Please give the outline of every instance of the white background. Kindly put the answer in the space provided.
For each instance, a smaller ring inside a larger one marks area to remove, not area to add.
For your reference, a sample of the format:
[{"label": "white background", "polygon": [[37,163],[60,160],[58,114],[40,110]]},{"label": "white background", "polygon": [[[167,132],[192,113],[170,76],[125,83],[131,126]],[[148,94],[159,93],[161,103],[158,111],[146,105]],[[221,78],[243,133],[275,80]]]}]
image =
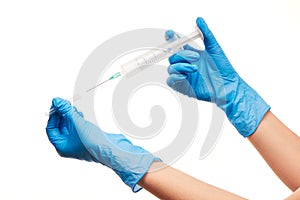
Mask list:
[{"label": "white background", "polygon": [[[91,163],[70,159],[60,158],[47,138],[45,130],[47,119],[44,114],[51,104],[51,99],[56,96],[66,98],[72,95],[75,80],[82,64],[90,53],[104,41],[117,34],[139,28],[171,28],[187,34],[194,28],[196,17],[201,16],[205,19],[237,71],[272,107],[273,112],[296,133],[300,134],[299,117],[299,77],[300,15],[300,3],[296,0],[264,1],[260,0],[248,1],[216,1],[163,1],[159,0],[145,1],[74,1],[12,1],[0,1],[0,76],[1,86],[0,114],[1,118],[0,135],[0,199],[152,199],[156,199],[145,190],[134,195],[111,170],[99,164]],[[198,160],[199,153],[205,132],[208,125],[204,119],[210,112],[208,103],[198,103],[203,109],[200,118],[199,133],[193,144],[183,157],[175,163],[174,167],[202,180],[250,199],[282,199],[291,193],[278,179],[247,140],[241,137],[227,120],[224,126],[222,137],[213,152],[205,160]],[[116,129],[115,123],[105,124],[105,130],[112,131]],[[168,144],[168,137],[163,137],[162,145]],[[149,116],[147,111],[135,115]],[[151,144],[146,147],[151,151]]]}]

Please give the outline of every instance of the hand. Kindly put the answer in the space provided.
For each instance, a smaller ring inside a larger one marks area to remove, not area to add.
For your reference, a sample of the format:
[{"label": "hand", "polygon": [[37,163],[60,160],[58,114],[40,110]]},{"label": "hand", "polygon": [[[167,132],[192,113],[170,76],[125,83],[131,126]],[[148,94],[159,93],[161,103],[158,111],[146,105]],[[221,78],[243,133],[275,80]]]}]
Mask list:
[{"label": "hand", "polygon": [[139,191],[141,187],[136,185],[148,170],[152,162],[160,160],[142,148],[134,145],[121,134],[110,134],[106,133],[96,126],[84,119],[82,113],[78,112],[76,108],[71,106],[69,102],[60,98],[55,98],[52,102],[52,107],[56,108],[56,112],[50,115],[46,129],[47,134],[50,141],[54,146],[59,154],[64,157],[73,158],[100,163],[112,169],[118,174],[125,184],[127,184],[135,192]]},{"label": "hand", "polygon": [[[224,111],[231,122],[244,137],[250,136],[257,128],[264,115],[271,108],[264,101],[238,74],[234,69],[210,30],[202,18],[198,18],[196,22],[203,34],[204,40],[205,50],[201,51],[187,45],[185,46],[185,50],[180,51],[169,58],[170,65],[168,69],[169,77],[167,81],[167,84],[174,89],[184,94],[198,99],[215,103]],[[169,31],[165,33],[171,35]]]}]

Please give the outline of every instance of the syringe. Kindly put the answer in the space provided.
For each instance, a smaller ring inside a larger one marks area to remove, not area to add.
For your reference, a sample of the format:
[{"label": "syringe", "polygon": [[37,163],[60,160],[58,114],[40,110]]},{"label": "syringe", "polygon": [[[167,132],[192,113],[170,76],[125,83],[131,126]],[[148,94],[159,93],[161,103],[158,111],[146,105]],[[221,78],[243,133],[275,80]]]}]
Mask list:
[{"label": "syringe", "polygon": [[[199,28],[197,27],[196,26],[196,30],[186,36],[184,36],[178,39],[168,43],[168,42],[158,46],[149,51],[122,65],[121,66],[121,71],[118,72],[113,75],[108,79],[96,85],[85,91],[86,93],[91,91],[101,85],[109,81],[117,78],[123,75],[125,75],[139,68],[155,64],[163,60],[176,53],[180,50],[182,49],[182,47],[196,39],[201,38],[203,41],[203,35]],[[49,112],[46,113],[46,115],[50,115],[55,112],[55,108],[51,108]],[[68,100],[73,102],[80,98],[76,98],[72,98]],[[204,45],[200,46],[200,50],[204,50]]]},{"label": "syringe", "polygon": [[[132,71],[142,67],[152,65],[157,63],[163,60],[176,53],[180,50],[182,49],[182,47],[200,37],[203,41],[203,35],[199,28],[197,26],[195,31],[187,35],[180,38],[169,43],[165,43],[157,47],[153,48],[149,51],[126,63],[122,65],[121,66],[121,71],[118,72],[113,75],[108,79],[104,81],[97,85],[98,86],[110,80],[112,80],[121,76],[127,74]],[[204,45],[200,46],[200,50],[204,50]]]}]

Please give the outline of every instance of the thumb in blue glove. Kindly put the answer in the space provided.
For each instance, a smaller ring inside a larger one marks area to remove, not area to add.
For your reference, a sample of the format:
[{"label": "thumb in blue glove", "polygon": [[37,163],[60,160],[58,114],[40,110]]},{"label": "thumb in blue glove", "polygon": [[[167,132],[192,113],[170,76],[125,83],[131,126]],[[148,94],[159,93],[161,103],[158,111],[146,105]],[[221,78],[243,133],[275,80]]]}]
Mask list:
[{"label": "thumb in blue glove", "polygon": [[[234,69],[212,33],[202,18],[198,18],[196,22],[203,34],[204,40],[205,50],[198,50],[188,45],[184,46],[185,50],[179,52],[169,58],[170,65],[168,69],[169,77],[167,81],[167,84],[174,89],[184,94],[198,99],[215,103],[219,107],[225,112],[230,122],[234,125],[241,135],[247,137],[254,133],[263,117],[270,108],[254,89],[252,89],[238,74]],[[169,32],[165,34],[171,35]]]},{"label": "thumb in blue glove", "polygon": [[121,134],[107,134],[98,127],[84,119],[82,113],[78,112],[76,108],[71,106],[69,102],[60,98],[54,98],[52,102],[52,107],[56,108],[56,112],[50,115],[46,129],[47,134],[50,141],[54,146],[59,154],[64,157],[73,158],[100,163],[110,168],[116,172],[126,185],[132,188],[133,192],[138,192],[141,188],[138,184],[139,181],[149,169],[150,165],[155,161],[160,161],[160,159],[155,157],[150,153],[142,148],[133,144]]}]

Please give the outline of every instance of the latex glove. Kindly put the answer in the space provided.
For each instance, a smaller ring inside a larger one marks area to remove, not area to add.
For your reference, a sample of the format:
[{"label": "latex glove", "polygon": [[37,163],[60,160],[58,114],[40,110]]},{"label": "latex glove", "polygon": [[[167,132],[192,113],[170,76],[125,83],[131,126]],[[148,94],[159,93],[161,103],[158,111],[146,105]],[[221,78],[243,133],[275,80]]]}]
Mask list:
[{"label": "latex glove", "polygon": [[142,188],[137,184],[139,181],[149,169],[152,162],[160,160],[147,151],[140,147],[133,144],[121,134],[110,134],[106,133],[96,126],[84,119],[82,113],[78,112],[76,108],[71,106],[69,102],[60,98],[54,98],[51,105],[56,109],[55,113],[50,115],[46,129],[47,134],[50,141],[54,146],[59,154],[64,157],[74,158],[89,161],[94,161],[102,164],[114,170],[118,174],[125,184],[132,188],[133,192],[139,191]]},{"label": "latex glove", "polygon": [[[205,49],[204,51],[198,50],[187,45],[185,49],[175,54],[169,58],[170,65],[168,69],[169,77],[167,81],[167,84],[174,89],[184,94],[198,99],[215,103],[223,110],[224,110],[230,122],[234,125],[241,135],[247,137],[254,133],[263,117],[270,108],[254,89],[252,89],[237,73],[232,66],[212,33],[202,18],[198,18],[196,22],[203,34]],[[166,38],[173,36],[168,30]]]}]

